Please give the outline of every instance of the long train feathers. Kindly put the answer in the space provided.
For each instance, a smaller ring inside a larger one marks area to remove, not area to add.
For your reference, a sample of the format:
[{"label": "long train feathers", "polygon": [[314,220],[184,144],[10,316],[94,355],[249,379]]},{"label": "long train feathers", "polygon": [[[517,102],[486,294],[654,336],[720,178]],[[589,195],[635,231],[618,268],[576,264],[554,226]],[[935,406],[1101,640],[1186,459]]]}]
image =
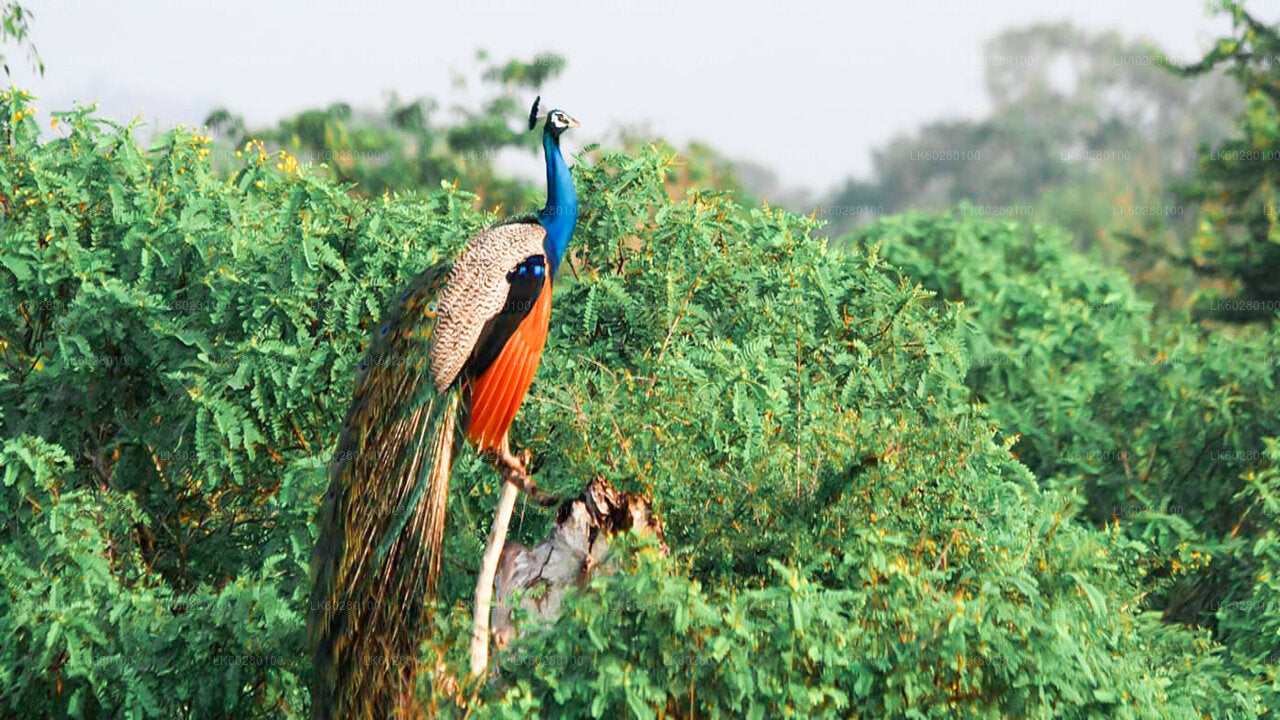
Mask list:
[{"label": "long train feathers", "polygon": [[[312,562],[313,585],[309,633],[316,673],[313,697],[316,717],[384,717],[392,711],[412,680],[411,662],[425,633],[424,600],[433,598],[438,585],[450,470],[476,404],[464,401],[470,392],[460,377],[487,322],[504,309],[510,285],[506,274],[531,255],[539,255],[547,232],[539,225],[525,222],[494,225],[472,238],[456,263],[435,265],[417,277],[374,332],[375,341],[365,359],[339,444],[332,480],[320,511],[320,536]],[[527,360],[514,357],[531,342],[517,337],[509,362],[494,368],[504,375],[491,401],[493,417],[477,417],[496,441],[499,419],[508,415],[512,381],[527,386],[532,377]],[[543,315],[540,336],[545,339],[547,318]]]},{"label": "long train feathers", "polygon": [[409,658],[416,657],[425,598],[433,595],[439,572],[450,466],[463,437],[457,432],[462,392],[455,387],[438,394],[429,376],[429,347],[436,325],[436,299],[453,268],[441,263],[419,276],[374,333],[376,339],[364,362],[339,444],[331,482],[319,514],[320,536],[312,561],[313,589],[308,625],[316,674],[313,700],[315,717],[386,717],[411,678]]}]

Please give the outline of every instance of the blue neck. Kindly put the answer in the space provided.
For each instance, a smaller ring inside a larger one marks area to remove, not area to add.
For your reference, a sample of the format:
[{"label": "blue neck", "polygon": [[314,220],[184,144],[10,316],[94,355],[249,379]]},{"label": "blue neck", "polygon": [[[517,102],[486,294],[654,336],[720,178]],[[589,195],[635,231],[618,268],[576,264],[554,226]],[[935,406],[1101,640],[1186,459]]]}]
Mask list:
[{"label": "blue neck", "polygon": [[539,220],[547,232],[544,246],[551,276],[555,277],[577,221],[578,207],[576,192],[570,171],[561,154],[558,139],[549,132],[544,132],[543,143],[546,158],[547,180],[547,203],[539,213]]}]

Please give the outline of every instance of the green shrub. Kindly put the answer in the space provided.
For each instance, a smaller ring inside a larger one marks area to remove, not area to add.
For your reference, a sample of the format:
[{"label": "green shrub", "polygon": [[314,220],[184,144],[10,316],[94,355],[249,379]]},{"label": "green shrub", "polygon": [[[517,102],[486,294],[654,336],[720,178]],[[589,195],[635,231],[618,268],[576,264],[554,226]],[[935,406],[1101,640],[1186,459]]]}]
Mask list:
[{"label": "green shrub", "polygon": [[1280,669],[1280,638],[1260,629],[1275,626],[1268,617],[1280,609],[1274,599],[1276,495],[1280,491],[1272,448],[1280,432],[1280,332],[1256,328],[1216,334],[1179,319],[1156,322],[1122,274],[1101,268],[1069,251],[1069,240],[1056,229],[941,217],[908,216],[885,221],[868,231],[862,241],[882,243],[886,256],[941,297],[964,300],[971,317],[964,343],[973,364],[967,375],[968,385],[1006,432],[1018,434],[1014,449],[1020,459],[1051,487],[1079,491],[1087,502],[1081,514],[1097,527],[1114,521],[1150,550],[1146,605],[1162,612],[1166,619],[1217,630],[1233,662],[1272,685],[1268,705],[1280,706],[1275,680]]}]

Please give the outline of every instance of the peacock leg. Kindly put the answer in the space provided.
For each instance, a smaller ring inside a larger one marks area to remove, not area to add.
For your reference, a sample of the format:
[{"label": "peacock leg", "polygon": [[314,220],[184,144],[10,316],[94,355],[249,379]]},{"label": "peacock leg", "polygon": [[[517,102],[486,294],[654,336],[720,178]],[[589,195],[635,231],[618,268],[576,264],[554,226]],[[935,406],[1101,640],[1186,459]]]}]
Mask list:
[{"label": "peacock leg", "polygon": [[513,454],[508,434],[504,434],[499,446],[493,453],[493,462],[502,474],[504,478],[513,483],[532,498],[535,502],[545,507],[553,506],[559,503],[559,498],[550,495],[539,488],[536,482],[528,471],[532,458],[531,453],[527,448]]},{"label": "peacock leg", "polygon": [[497,461],[515,473],[527,476],[529,464],[531,460],[531,453],[527,450],[522,450],[518,456],[512,453],[510,445],[509,434],[504,434],[497,450]]}]

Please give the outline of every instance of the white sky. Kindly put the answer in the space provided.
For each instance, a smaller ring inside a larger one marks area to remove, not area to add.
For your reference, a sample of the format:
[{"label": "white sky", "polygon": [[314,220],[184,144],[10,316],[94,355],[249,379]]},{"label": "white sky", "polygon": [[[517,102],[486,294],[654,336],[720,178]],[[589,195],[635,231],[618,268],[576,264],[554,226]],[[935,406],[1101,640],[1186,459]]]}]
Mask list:
[{"label": "white sky", "polygon": [[[561,0],[416,2],[305,0],[115,0],[111,2],[25,0],[34,13],[32,33],[48,69],[37,79],[12,46],[6,49],[17,83],[39,97],[42,113],[70,108],[72,101],[97,102],[114,118],[142,114],[155,124],[200,123],[209,109],[224,104],[257,126],[297,111],[344,100],[358,107],[381,108],[388,90],[408,99],[426,94],[449,103],[469,98],[450,88],[452,73],[475,70],[474,51],[484,47],[497,60],[551,50],[568,57],[568,71],[544,92],[545,100],[570,112],[586,126],[575,139],[582,144],[624,126],[642,125],[677,142],[703,139],[731,157],[753,160],[775,169],[784,182],[820,190],[870,168],[870,150],[894,135],[943,116],[979,116],[987,109],[982,84],[981,44],[1004,28],[1051,20],[1070,20],[1088,29],[1117,29],[1127,37],[1152,39],[1179,59],[1193,60],[1230,26],[1202,0],[901,0],[806,2],[737,0],[634,2]],[[1253,0],[1246,6],[1269,22],[1280,18],[1280,0]]]}]

